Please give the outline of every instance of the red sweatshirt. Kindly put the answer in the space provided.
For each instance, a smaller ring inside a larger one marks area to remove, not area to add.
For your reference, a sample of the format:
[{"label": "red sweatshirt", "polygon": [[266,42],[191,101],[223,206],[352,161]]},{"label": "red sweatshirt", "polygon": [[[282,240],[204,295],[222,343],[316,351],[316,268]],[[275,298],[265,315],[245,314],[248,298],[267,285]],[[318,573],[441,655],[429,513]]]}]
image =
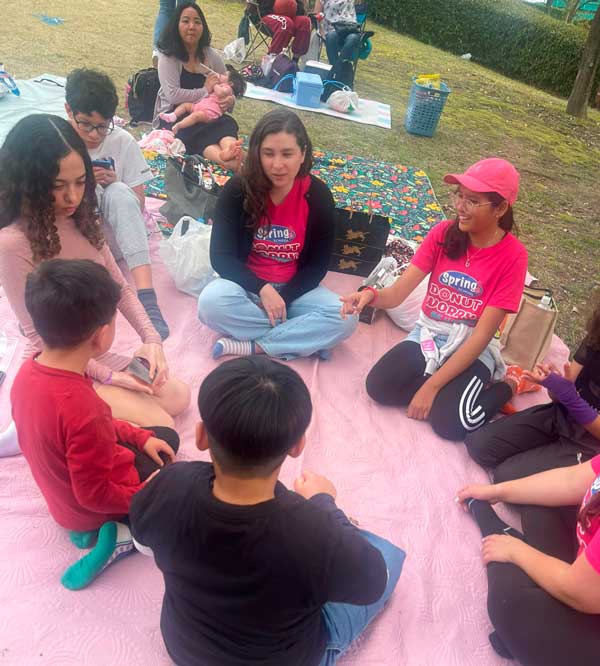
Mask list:
[{"label": "red sweatshirt", "polygon": [[110,407],[95,393],[91,379],[73,372],[49,368],[32,359],[25,360],[17,375],[11,391],[12,411],[21,448],[48,506],[49,511],[58,524],[68,529],[82,531],[98,528],[105,522],[127,515],[132,496],[143,487],[135,468],[133,452],[117,444],[117,439],[142,449],[153,433],[112,418]]}]

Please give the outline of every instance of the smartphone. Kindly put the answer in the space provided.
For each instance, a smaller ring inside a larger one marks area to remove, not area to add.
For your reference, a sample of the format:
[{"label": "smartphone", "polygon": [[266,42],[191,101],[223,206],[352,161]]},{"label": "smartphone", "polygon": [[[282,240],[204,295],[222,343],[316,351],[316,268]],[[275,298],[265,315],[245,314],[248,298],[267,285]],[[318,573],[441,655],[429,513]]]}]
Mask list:
[{"label": "smartphone", "polygon": [[111,158],[102,158],[100,159],[92,160],[92,166],[94,167],[107,169],[114,170],[114,160]]},{"label": "smartphone", "polygon": [[146,359],[139,357],[134,357],[127,367],[125,371],[132,375],[140,381],[148,385],[152,384],[154,378],[150,376],[149,368],[149,364]]}]

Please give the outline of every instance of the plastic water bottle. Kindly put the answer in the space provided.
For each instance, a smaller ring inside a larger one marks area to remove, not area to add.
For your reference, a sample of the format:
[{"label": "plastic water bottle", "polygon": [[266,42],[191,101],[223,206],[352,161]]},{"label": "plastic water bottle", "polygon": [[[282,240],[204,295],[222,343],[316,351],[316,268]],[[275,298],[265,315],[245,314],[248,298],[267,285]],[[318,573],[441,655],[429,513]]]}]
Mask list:
[{"label": "plastic water bottle", "polygon": [[542,297],[541,302],[536,306],[542,309],[546,310],[550,310],[553,308],[551,307],[552,297],[547,294]]}]

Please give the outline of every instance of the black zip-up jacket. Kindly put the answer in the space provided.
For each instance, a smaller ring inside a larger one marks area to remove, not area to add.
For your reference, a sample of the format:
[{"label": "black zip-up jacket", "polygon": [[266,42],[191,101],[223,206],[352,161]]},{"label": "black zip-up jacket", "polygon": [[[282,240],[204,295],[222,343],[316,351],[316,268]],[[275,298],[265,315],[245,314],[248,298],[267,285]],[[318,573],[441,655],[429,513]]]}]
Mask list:
[{"label": "black zip-up jacket", "polygon": [[[254,232],[248,215],[243,209],[243,196],[240,177],[236,176],[228,181],[218,198],[214,215],[210,246],[210,255],[212,266],[220,277],[237,283],[246,290],[256,294],[268,282],[260,278],[248,268],[247,261],[252,245]],[[328,186],[318,178],[310,176],[312,181],[306,194],[309,210],[304,245],[299,256],[297,273],[282,289],[280,294],[287,305],[309,291],[317,287],[327,272],[333,248],[336,213],[334,201]]]}]

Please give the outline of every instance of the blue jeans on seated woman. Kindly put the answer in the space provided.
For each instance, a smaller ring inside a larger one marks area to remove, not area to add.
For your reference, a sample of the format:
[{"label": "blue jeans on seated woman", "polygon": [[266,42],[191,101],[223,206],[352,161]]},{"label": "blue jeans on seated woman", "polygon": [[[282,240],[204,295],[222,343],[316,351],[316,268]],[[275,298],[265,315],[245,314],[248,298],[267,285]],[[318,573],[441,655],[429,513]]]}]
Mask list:
[{"label": "blue jeans on seated woman", "polygon": [[354,61],[357,57],[361,39],[360,33],[349,33],[342,40],[336,30],[332,29],[325,35],[325,43],[327,55],[330,64],[335,65],[338,59]]},{"label": "blue jeans on seated woman", "polygon": [[363,606],[339,603],[327,603],[323,608],[322,613],[329,637],[326,651],[319,666],[333,666],[344,652],[348,649],[352,642],[360,636],[376,616],[382,611],[398,582],[406,555],[403,551],[386,540],[369,532],[361,530],[362,536],[381,552],[385,560],[388,572],[388,581],[382,597],[373,604]]},{"label": "blue jeans on seated woman", "polygon": [[[341,318],[339,296],[321,285],[304,294],[287,306],[287,320],[272,326],[264,310],[259,306],[260,300],[258,296],[247,291],[235,282],[223,279],[217,279],[206,286],[200,295],[198,303],[198,315],[200,320],[212,329],[238,340],[252,340],[259,344],[263,351],[270,356],[287,360],[311,355],[321,351],[330,349],[352,335],[358,323],[358,316],[349,316],[345,320]],[[276,289],[283,285],[273,284]]]}]

